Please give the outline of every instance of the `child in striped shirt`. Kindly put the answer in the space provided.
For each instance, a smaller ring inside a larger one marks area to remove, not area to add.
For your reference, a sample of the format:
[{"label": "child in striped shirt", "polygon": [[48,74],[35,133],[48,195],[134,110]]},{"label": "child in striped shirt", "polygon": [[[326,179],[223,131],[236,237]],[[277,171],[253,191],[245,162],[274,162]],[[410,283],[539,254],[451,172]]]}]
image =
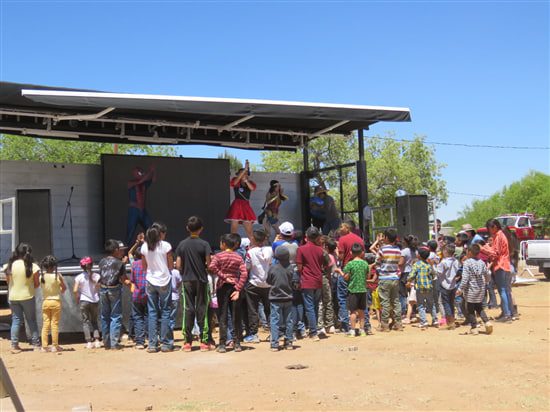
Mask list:
[{"label": "child in striped shirt", "polygon": [[493,328],[483,308],[482,303],[485,296],[486,286],[490,277],[490,273],[485,263],[479,259],[480,247],[478,244],[473,244],[468,248],[467,257],[463,265],[462,280],[457,292],[458,295],[463,295],[466,302],[467,320],[471,323],[471,328],[469,334],[476,335],[479,333],[477,326],[476,313],[484,322],[486,334],[492,334]]},{"label": "child in striped shirt", "polygon": [[241,306],[243,289],[248,277],[248,274],[244,260],[235,250],[239,248],[241,243],[241,239],[239,234],[224,234],[220,240],[220,246],[221,252],[214,255],[208,268],[211,273],[217,276],[216,292],[218,303],[218,314],[220,338],[220,344],[218,345],[217,352],[222,353],[226,352],[228,310],[231,311],[234,334],[234,352],[241,352],[242,350],[240,343],[242,332]]}]

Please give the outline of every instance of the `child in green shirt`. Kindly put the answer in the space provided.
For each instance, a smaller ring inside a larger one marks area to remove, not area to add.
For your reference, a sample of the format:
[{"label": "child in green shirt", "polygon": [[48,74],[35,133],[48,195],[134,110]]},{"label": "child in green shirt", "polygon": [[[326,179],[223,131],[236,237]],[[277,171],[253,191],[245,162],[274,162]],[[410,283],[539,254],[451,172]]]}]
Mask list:
[{"label": "child in green shirt", "polygon": [[367,336],[364,330],[366,301],[366,280],[369,269],[368,263],[363,260],[362,256],[364,252],[362,246],[358,243],[353,243],[351,250],[353,259],[347,263],[344,269],[344,278],[348,283],[348,308],[350,312],[350,330],[347,335],[348,337],[363,336]]}]

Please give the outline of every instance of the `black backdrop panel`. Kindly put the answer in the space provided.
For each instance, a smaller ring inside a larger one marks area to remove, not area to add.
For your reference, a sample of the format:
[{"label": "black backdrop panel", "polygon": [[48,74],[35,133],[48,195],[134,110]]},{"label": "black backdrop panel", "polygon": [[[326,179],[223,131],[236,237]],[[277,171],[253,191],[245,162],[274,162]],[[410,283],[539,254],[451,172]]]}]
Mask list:
[{"label": "black backdrop panel", "polygon": [[20,242],[29,243],[33,249],[33,255],[37,264],[44,256],[52,254],[52,244],[51,242],[52,236],[50,202],[50,189],[39,190],[17,190],[17,222],[18,238]]},{"label": "black backdrop panel", "polygon": [[398,235],[402,238],[410,234],[417,236],[419,240],[423,242],[428,240],[429,224],[427,196],[425,195],[407,195],[396,198],[397,224]]},{"label": "black backdrop panel", "polygon": [[[188,217],[195,215],[201,217],[205,226],[202,237],[210,243],[216,245],[220,235],[229,231],[229,227],[223,220],[230,203],[229,190],[229,160],[219,159],[170,158],[162,157],[117,155],[102,155],[104,206],[104,229],[105,239],[113,238],[128,242],[128,226],[130,194],[128,188],[128,182],[133,179],[133,170],[139,166],[146,174],[152,165],[156,171],[156,177],[146,190],[146,209],[152,221],[160,221],[168,226],[167,240],[175,248],[180,240],[187,236],[185,225]],[[144,229],[138,224],[137,233]]]}]

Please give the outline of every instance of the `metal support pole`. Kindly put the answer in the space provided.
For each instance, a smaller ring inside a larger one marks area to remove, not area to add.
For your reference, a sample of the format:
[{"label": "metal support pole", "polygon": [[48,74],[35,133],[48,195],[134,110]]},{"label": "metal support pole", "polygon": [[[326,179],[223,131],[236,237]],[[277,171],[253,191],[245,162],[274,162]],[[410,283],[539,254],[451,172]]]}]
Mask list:
[{"label": "metal support pole", "polygon": [[363,211],[364,207],[368,205],[368,196],[367,173],[364,146],[364,129],[358,129],[358,147],[359,159],[357,163],[357,182],[358,204],[359,226],[363,228],[364,239],[370,239],[369,226],[364,224],[364,216]]},{"label": "metal support pole", "polygon": [[344,193],[343,182],[342,169],[341,165],[338,169],[339,182],[340,200],[340,211],[342,222],[344,219]]},{"label": "metal support pole", "polygon": [[305,229],[310,226],[311,222],[310,207],[309,208],[310,200],[310,189],[309,185],[310,181],[309,168],[309,155],[308,148],[306,143],[303,148],[303,170],[300,176],[300,182],[302,198],[301,212],[302,220],[302,228]]}]

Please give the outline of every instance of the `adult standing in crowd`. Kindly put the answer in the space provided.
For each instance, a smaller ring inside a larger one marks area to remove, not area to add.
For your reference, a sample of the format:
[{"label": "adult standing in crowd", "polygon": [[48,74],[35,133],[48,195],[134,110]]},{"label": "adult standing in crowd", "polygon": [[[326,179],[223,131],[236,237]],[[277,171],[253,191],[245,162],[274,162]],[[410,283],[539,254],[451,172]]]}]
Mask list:
[{"label": "adult standing in crowd", "polygon": [[492,268],[495,281],[501,300],[501,308],[502,312],[498,320],[508,323],[512,323],[513,303],[511,291],[511,272],[509,246],[508,240],[502,229],[500,222],[496,219],[491,219],[487,221],[486,226],[491,238],[489,243],[481,247],[482,252],[489,256],[492,262]]},{"label": "adult standing in crowd", "polygon": [[225,218],[225,222],[231,224],[231,233],[238,233],[238,228],[240,224],[242,224],[249,239],[251,239],[253,235],[253,225],[256,220],[256,216],[253,211],[250,205],[250,198],[251,194],[256,188],[256,184],[249,179],[250,175],[250,168],[249,161],[245,160],[245,167],[238,170],[235,177],[231,179],[230,184],[234,192],[234,199],[229,209]]},{"label": "adult standing in crowd", "polygon": [[29,327],[31,334],[31,343],[35,350],[40,350],[40,343],[36,315],[35,290],[40,285],[39,278],[39,274],[40,268],[33,261],[31,245],[26,243],[19,243],[13,253],[6,268],[6,276],[9,289],[8,298],[12,314],[12,321],[10,333],[11,339],[11,353],[20,353],[21,349],[19,345],[19,334],[21,325],[26,321]]}]

